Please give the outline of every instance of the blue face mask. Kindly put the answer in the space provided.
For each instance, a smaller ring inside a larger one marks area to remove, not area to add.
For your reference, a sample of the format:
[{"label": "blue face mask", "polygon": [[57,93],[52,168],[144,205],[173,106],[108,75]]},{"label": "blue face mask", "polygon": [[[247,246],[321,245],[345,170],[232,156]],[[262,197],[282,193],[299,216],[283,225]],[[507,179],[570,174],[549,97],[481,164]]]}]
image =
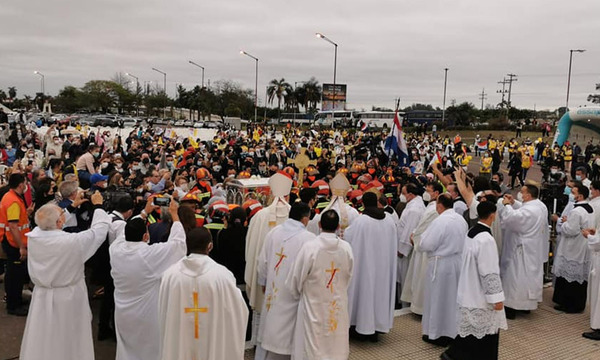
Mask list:
[{"label": "blue face mask", "polygon": [[575,202],[575,198],[573,194],[571,193],[568,194],[569,198],[569,202]]},{"label": "blue face mask", "polygon": [[570,195],[571,193],[571,188],[567,186],[566,186],[564,190],[564,194],[566,195]]}]

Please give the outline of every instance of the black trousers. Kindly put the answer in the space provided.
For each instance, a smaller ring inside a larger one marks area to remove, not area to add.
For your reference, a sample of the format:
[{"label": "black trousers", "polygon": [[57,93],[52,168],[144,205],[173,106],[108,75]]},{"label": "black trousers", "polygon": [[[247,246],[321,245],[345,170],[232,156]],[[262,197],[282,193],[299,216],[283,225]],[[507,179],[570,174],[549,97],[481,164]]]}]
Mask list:
[{"label": "black trousers", "polygon": [[457,336],[454,341],[446,352],[449,357],[454,360],[498,360],[499,334],[495,334],[493,335],[487,335],[480,339],[478,339],[471,335],[465,338]]},{"label": "black trousers", "polygon": [[586,305],[587,295],[587,281],[582,283],[574,282],[569,282],[565,279],[561,277],[556,277],[554,292],[552,301],[565,308],[566,312],[578,313],[584,311]]},{"label": "black trousers", "polygon": [[27,262],[20,260],[20,250],[10,245],[5,238],[2,242],[2,246],[4,251],[7,256],[6,264],[5,279],[4,278],[6,296],[7,310],[15,310],[22,305],[22,290],[28,278]]}]

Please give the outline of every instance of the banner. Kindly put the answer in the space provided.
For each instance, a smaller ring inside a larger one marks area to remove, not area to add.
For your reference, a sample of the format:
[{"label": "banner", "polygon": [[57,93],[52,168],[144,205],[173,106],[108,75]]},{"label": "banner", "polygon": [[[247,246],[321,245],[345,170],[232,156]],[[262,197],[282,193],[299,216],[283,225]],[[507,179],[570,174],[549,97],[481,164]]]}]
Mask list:
[{"label": "banner", "polygon": [[[333,84],[323,84],[322,99],[322,111],[345,110],[346,104],[347,88],[347,84],[335,84],[335,100],[334,97],[334,88]],[[335,103],[335,109],[333,108]]]}]

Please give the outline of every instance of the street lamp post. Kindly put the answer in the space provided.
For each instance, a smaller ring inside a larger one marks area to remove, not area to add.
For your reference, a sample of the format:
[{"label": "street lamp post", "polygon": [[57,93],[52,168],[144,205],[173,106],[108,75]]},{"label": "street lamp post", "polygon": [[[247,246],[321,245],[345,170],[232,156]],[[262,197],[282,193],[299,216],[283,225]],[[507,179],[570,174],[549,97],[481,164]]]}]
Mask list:
[{"label": "street lamp post", "polygon": [[34,71],[34,74],[39,75],[41,78],[41,84],[42,102],[42,112],[44,107],[45,89],[45,76],[41,73],[38,71]]},{"label": "street lamp post", "polygon": [[445,68],[444,71],[445,71],[444,84],[443,104],[442,123],[443,124],[445,124],[445,117],[446,105],[445,107],[446,99],[447,80],[447,76],[449,68]]},{"label": "street lamp post", "polygon": [[316,37],[320,38],[328,42],[333,45],[334,45],[334,69],[333,84],[332,105],[332,115],[334,122],[335,120],[335,114],[336,90],[336,85],[337,63],[337,58],[338,44],[334,42],[322,34],[320,33],[316,33]]},{"label": "street lamp post", "polygon": [[167,95],[166,84],[166,80],[167,74],[164,72],[155,68],[152,68],[152,70],[162,74],[164,78],[164,91],[165,101],[163,109],[163,118],[166,118],[166,101]]},{"label": "street lamp post", "polygon": [[245,55],[255,60],[255,111],[255,116],[254,121],[257,122],[257,117],[258,97],[257,89],[258,85],[258,67],[259,59],[256,57],[242,50],[241,49],[240,54]]},{"label": "street lamp post", "polygon": [[191,64],[202,69],[202,88],[204,88],[204,74],[205,68],[202,66],[192,61],[187,61]]},{"label": "street lamp post", "polygon": [[139,78],[129,73],[126,73],[126,75],[135,79],[136,81],[136,116],[139,116]]},{"label": "street lamp post", "polygon": [[581,53],[585,52],[587,50],[583,49],[573,49],[571,50],[570,51],[570,56],[568,74],[567,92],[566,99],[566,107],[565,112],[568,111],[569,100],[570,88],[571,74],[572,62],[573,54],[574,52]]}]

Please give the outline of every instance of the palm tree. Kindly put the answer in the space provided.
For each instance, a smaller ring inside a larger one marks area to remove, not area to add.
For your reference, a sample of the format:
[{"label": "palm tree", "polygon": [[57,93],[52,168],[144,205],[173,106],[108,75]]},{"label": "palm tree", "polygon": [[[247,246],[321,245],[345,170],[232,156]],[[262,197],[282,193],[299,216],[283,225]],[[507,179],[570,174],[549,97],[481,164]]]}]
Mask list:
[{"label": "palm tree", "polygon": [[321,100],[322,94],[322,87],[313,76],[309,81],[305,82],[303,86],[304,92],[304,105],[307,111],[309,107],[314,109]]},{"label": "palm tree", "polygon": [[12,86],[10,87],[8,87],[8,92],[10,99],[15,99],[17,95],[17,91],[16,87]]},{"label": "palm tree", "polygon": [[278,101],[278,119],[281,120],[281,102],[293,91],[291,85],[286,82],[284,78],[279,79],[281,80],[274,79],[270,81],[267,91],[268,101],[272,104],[274,98],[276,97]]}]

